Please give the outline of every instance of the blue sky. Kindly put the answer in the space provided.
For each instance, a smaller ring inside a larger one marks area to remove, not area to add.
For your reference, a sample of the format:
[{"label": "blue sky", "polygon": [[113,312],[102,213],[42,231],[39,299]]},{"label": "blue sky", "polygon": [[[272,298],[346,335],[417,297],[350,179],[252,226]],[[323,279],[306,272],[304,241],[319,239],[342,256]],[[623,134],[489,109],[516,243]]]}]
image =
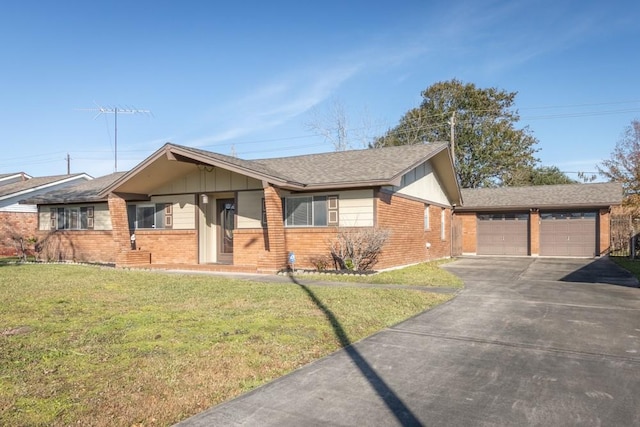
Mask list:
[{"label": "blue sky", "polygon": [[522,115],[518,127],[529,126],[537,140],[541,165],[555,165],[565,172],[594,171],[596,164],[609,156],[625,127],[640,116],[640,46],[640,1],[407,1],[387,2],[326,0],[322,2],[274,1],[219,2],[215,1],[23,1],[0,4],[0,35],[3,41],[0,74],[0,124],[3,152],[0,173],[23,171],[34,176],[65,174],[67,152],[71,158],[71,171],[99,176],[114,172],[114,115],[83,110],[101,107],[150,110],[151,114],[118,115],[118,170],[130,169],[168,141],[250,159],[333,151],[333,145],[307,128],[306,123],[327,112],[336,101],[345,107],[353,148],[361,148],[360,134],[375,136],[396,125],[402,114],[421,103],[420,92],[434,83],[455,78],[475,85],[518,92],[515,106]]}]

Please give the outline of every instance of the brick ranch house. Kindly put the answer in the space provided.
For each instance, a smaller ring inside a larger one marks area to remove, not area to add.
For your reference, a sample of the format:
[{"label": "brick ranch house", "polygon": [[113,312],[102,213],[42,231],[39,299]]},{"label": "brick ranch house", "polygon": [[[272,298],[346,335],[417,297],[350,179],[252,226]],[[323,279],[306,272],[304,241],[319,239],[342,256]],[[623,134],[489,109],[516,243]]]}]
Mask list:
[{"label": "brick ranch house", "polygon": [[274,272],[286,267],[290,251],[296,255],[296,268],[314,268],[314,257],[329,255],[328,243],[341,231],[384,228],[391,233],[375,268],[380,269],[451,256],[451,222],[453,207],[462,201],[448,144],[442,143],[337,152],[258,160],[244,160],[203,150],[167,143],[129,172],[105,176],[77,186],[27,200],[38,205],[38,237],[46,242],[47,258],[114,263],[118,266],[176,267],[263,272]]},{"label": "brick ranch house", "polygon": [[440,143],[338,152],[259,160],[246,160],[168,143],[129,172],[113,174],[28,200],[38,204],[38,237],[45,242],[43,254],[46,258],[111,263],[122,266],[261,272],[274,272],[287,266],[289,252],[296,254],[296,268],[314,268],[314,258],[329,255],[328,242],[343,230],[389,229],[390,237],[375,268],[380,269],[459,255],[534,256],[571,256],[590,257],[608,254],[610,242],[610,208],[622,202],[622,186],[617,183],[580,184],[459,190],[448,144]]},{"label": "brick ranch house", "polygon": [[18,255],[14,237],[29,238],[35,236],[38,222],[37,208],[36,204],[25,204],[19,202],[28,197],[34,197],[58,189],[68,187],[92,179],[89,175],[81,173],[77,174],[37,177],[33,177],[23,172],[0,174],[0,256],[13,256]]}]

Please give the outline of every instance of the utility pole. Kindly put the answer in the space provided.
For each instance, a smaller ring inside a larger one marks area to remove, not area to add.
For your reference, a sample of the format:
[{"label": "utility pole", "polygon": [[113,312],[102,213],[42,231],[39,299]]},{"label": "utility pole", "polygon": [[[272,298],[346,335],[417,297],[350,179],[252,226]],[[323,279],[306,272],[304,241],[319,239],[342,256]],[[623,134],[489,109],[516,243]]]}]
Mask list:
[{"label": "utility pole", "polygon": [[118,139],[117,128],[118,114],[151,114],[151,110],[147,110],[132,108],[106,107],[101,106],[96,103],[97,108],[91,109],[83,109],[83,111],[97,111],[98,113],[94,118],[94,119],[103,114],[111,113],[114,114],[114,172],[117,172],[118,168],[117,163],[117,145]]},{"label": "utility pole", "polygon": [[450,142],[451,150],[453,161],[453,163],[454,167],[456,162],[455,145],[455,125],[456,111],[453,111],[452,116],[449,123],[450,125]]}]

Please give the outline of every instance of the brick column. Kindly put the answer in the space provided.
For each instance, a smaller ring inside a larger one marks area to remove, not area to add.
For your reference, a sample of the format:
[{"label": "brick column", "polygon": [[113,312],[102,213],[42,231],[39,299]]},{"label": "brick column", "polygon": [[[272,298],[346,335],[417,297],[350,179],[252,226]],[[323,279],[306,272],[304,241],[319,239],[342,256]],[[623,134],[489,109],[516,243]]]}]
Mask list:
[{"label": "brick column", "polygon": [[282,206],[281,198],[277,191],[273,186],[266,184],[264,188],[265,205],[267,224],[264,235],[265,241],[265,253],[258,261],[258,270],[266,272],[274,272],[286,266],[287,258]]},{"label": "brick column", "polygon": [[120,197],[114,194],[109,194],[108,201],[109,210],[112,226],[112,235],[117,249],[116,260],[116,264],[122,264],[126,259],[127,253],[130,252],[131,245],[130,240],[128,219],[126,201]]},{"label": "brick column", "polygon": [[529,247],[530,255],[534,256],[538,256],[540,251],[540,217],[539,210],[535,209],[531,210],[529,220],[529,232],[530,240]]},{"label": "brick column", "polygon": [[598,255],[604,255],[609,253],[610,249],[611,231],[610,233],[610,213],[608,209],[601,209],[598,214],[598,231],[599,251]]}]

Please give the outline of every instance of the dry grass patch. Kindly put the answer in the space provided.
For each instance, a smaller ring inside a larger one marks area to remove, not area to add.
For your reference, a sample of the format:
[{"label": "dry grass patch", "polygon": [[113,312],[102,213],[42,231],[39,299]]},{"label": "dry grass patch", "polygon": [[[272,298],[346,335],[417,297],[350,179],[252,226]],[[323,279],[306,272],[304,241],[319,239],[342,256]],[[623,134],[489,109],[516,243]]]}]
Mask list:
[{"label": "dry grass patch", "polygon": [[5,265],[0,267],[0,425],[25,426],[50,425],[169,425],[251,389],[338,349],[342,345],[334,327],[306,291],[311,292],[335,317],[349,340],[353,342],[447,300],[452,296],[405,290],[311,287],[306,290],[295,284],[267,284],[233,280],[217,276],[170,275],[83,266],[57,265]]}]

